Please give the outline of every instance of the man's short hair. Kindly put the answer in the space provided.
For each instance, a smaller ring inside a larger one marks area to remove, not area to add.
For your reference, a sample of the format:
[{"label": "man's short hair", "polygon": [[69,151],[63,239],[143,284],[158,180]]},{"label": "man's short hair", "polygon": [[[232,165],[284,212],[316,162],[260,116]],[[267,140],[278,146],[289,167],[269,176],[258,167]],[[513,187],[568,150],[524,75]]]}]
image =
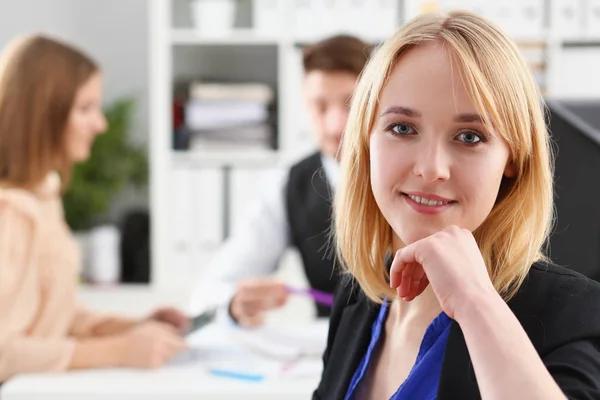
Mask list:
[{"label": "man's short hair", "polygon": [[304,72],[307,73],[314,71],[335,72],[348,72],[359,76],[371,55],[372,46],[355,37],[348,35],[337,35],[323,40],[303,48],[303,62]]}]

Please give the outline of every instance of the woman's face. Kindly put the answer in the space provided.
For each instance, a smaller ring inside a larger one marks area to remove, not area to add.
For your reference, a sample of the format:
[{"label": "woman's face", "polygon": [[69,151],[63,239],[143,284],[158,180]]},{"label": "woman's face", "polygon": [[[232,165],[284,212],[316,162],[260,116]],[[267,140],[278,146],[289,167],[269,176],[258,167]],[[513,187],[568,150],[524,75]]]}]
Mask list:
[{"label": "woman's face", "polygon": [[88,159],[90,155],[92,146],[97,135],[103,133],[107,127],[107,122],[102,110],[102,82],[100,73],[96,73],[89,78],[78,90],[68,119],[65,137],[66,152],[68,160],[72,163],[82,162]]},{"label": "woman's face", "polygon": [[370,158],[372,190],[377,204],[395,233],[394,244],[396,248],[428,236],[450,225],[455,225],[473,231],[482,224],[494,206],[503,176],[514,176],[515,170],[509,161],[509,145],[497,134],[487,129],[469,97],[456,63],[452,65],[450,53],[439,43],[432,43],[411,50],[402,57],[393,70],[389,80],[381,95],[377,117],[370,139]]}]

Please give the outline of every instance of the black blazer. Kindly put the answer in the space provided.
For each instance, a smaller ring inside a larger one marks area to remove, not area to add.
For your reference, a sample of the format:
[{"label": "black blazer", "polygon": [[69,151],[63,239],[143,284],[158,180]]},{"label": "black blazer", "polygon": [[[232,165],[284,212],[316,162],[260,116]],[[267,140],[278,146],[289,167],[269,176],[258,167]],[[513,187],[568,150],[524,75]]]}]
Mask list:
[{"label": "black blazer", "polygon": [[[508,304],[522,325],[552,376],[569,399],[600,399],[600,284],[572,271],[553,265],[538,262],[532,268],[524,284]],[[343,399],[352,377],[370,342],[372,325],[380,308],[363,294],[355,281],[345,280],[339,285],[331,317],[327,347],[323,357],[324,368],[320,384],[313,394],[313,399],[330,400]],[[462,331],[457,322],[453,321],[447,343],[438,389],[438,399],[479,399],[480,395]]]}]

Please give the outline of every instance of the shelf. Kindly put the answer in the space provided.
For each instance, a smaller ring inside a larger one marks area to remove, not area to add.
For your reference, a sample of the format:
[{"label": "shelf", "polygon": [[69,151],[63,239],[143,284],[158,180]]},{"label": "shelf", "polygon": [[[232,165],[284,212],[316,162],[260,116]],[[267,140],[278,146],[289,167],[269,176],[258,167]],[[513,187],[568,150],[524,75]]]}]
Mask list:
[{"label": "shelf", "polygon": [[561,43],[563,47],[589,47],[600,46],[600,37],[596,38],[589,38],[584,37],[580,38],[575,38],[561,39]]},{"label": "shelf", "polygon": [[182,168],[191,168],[211,166],[236,166],[259,165],[276,165],[280,160],[280,154],[274,150],[259,150],[254,149],[250,150],[225,150],[203,151],[172,151],[172,166]]},{"label": "shelf", "polygon": [[180,29],[172,29],[170,33],[171,43],[175,45],[256,45],[277,45],[280,41],[275,37],[269,37],[257,35],[252,29],[237,29],[226,36],[204,36],[199,32],[190,28]]},{"label": "shelf", "polygon": [[[342,32],[337,32],[335,33],[324,34],[306,35],[297,35],[292,38],[292,42],[295,47],[303,47],[317,42],[328,36],[336,34],[340,34]],[[379,45],[389,38],[392,37],[393,33],[386,36],[358,34],[355,35],[365,42],[372,45]]]}]

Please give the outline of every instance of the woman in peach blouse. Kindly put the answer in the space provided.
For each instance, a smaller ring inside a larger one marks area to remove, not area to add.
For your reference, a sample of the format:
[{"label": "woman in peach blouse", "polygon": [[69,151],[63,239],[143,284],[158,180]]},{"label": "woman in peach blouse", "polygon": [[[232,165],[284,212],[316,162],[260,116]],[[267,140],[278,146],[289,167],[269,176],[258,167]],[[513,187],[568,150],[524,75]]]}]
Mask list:
[{"label": "woman in peach blouse", "polygon": [[66,187],[72,165],[88,159],[95,136],[106,130],[106,121],[101,109],[101,73],[92,60],[73,47],[44,36],[28,36],[11,42],[0,57],[0,382],[22,373],[101,367],[118,367],[150,368],[161,366],[186,346],[180,334],[189,324],[188,318],[175,309],[160,309],[144,320],[102,315],[87,310],[76,303],[77,278],[81,267],[80,254],[63,216],[61,194]]}]

